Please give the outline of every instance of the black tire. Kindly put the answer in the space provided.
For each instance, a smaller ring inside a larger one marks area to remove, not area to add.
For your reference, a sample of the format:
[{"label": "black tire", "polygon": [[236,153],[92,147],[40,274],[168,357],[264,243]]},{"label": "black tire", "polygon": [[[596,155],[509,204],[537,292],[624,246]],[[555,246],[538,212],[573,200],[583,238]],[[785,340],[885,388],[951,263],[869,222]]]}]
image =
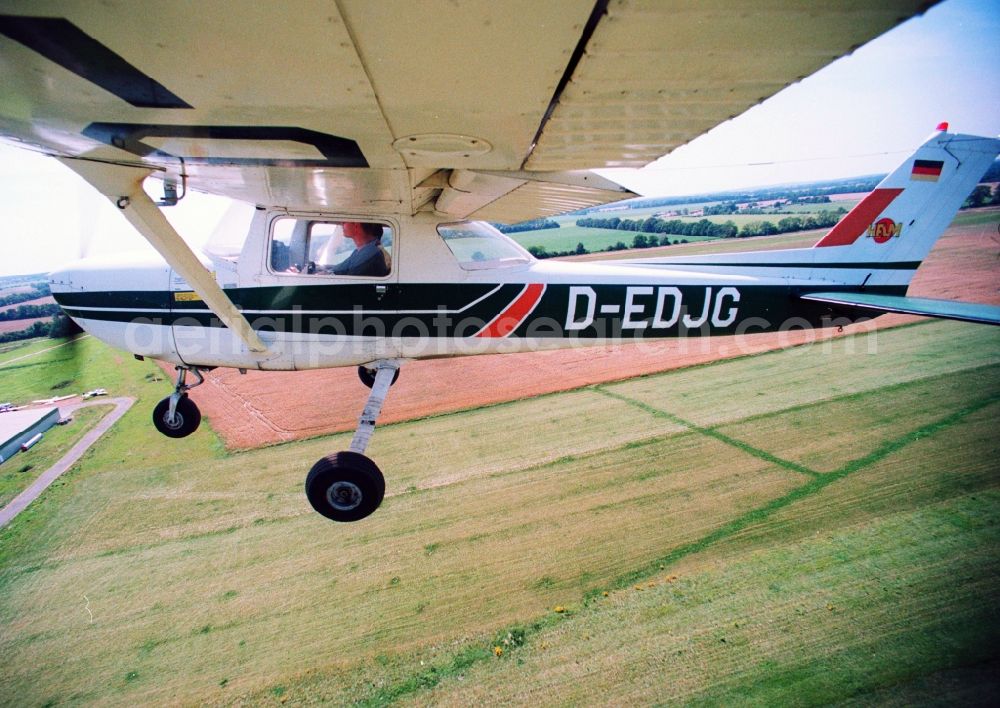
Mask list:
[{"label": "black tire", "polygon": [[373,461],[359,453],[344,451],[322,458],[312,467],[305,481],[305,493],[312,507],[323,516],[338,522],[353,522],[367,517],[377,509],[384,498],[385,482],[382,473]]},{"label": "black tire", "polygon": [[168,415],[170,399],[166,398],[160,401],[154,409],[153,414],[153,423],[158,431],[171,438],[182,438],[191,434],[199,427],[201,419],[200,411],[194,402],[190,400],[185,393],[179,400],[176,407],[174,421],[168,421]]},{"label": "black tire", "polygon": [[[361,381],[366,387],[371,388],[374,386],[375,378],[377,373],[377,369],[371,369],[364,366],[358,366],[358,374]],[[394,384],[399,377],[400,369],[397,368],[393,376],[390,386]]]}]

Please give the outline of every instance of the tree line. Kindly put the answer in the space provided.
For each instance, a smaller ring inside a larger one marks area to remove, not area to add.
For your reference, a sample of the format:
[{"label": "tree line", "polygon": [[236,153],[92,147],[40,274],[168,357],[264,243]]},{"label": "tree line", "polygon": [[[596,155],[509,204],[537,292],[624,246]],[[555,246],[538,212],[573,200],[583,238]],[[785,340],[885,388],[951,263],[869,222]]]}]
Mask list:
[{"label": "tree line", "polygon": [[58,305],[50,303],[42,305],[21,305],[0,311],[0,321],[7,321],[28,319],[51,316],[61,312]]},{"label": "tree line", "polygon": [[[656,246],[663,246],[676,245],[682,243],[688,243],[688,239],[674,239],[672,242],[668,235],[660,238],[653,236],[648,237],[644,234],[639,234],[634,237],[631,247],[622,240],[597,252],[611,252],[622,251],[632,248],[646,248]],[[568,251],[547,251],[543,246],[532,246],[527,249],[533,256],[539,259],[577,255],[585,255],[592,252],[580,241],[574,250]]]},{"label": "tree line", "polygon": [[560,228],[560,223],[549,219],[540,218],[533,220],[512,224],[493,224],[500,232],[506,234],[545,229]]},{"label": "tree line", "polygon": [[11,305],[47,296],[51,294],[48,283],[40,282],[35,282],[30,285],[31,291],[13,293],[6,295],[0,295],[0,307]]},{"label": "tree line", "polygon": [[[731,220],[721,223],[715,223],[707,219],[696,221],[684,221],[679,219],[665,220],[655,216],[646,219],[596,218],[579,218],[576,223],[579,227],[608,229],[637,232],[648,234],[664,234],[718,238],[731,238],[767,235],[833,227],[847,211],[842,207],[835,210],[822,210],[817,213],[804,216],[790,216],[783,218],[776,223],[767,220],[747,222],[741,229]],[[662,245],[658,241],[651,245]]]},{"label": "tree line", "polygon": [[4,333],[0,333],[0,344],[40,337],[61,338],[68,337],[83,331],[77,324],[64,314],[60,312],[54,316],[51,322],[36,321],[30,326],[22,330]]}]

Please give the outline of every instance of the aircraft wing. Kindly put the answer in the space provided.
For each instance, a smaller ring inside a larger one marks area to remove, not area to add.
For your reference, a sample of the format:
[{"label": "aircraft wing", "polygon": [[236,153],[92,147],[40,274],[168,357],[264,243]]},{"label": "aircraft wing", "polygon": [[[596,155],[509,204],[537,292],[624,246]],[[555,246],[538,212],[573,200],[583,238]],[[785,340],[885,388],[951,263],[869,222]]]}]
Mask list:
[{"label": "aircraft wing", "polygon": [[644,166],[926,8],[925,0],[900,0],[805,3],[789,0],[704,1],[676,0],[292,0],[280,3],[222,2],[191,3],[0,0],[0,137],[57,156],[147,167],[164,179],[186,177],[189,187],[257,204],[369,214],[433,210],[459,218],[478,217],[511,222],[621,199],[631,194],[580,169]]},{"label": "aircraft wing", "polygon": [[981,304],[936,299],[863,293],[819,292],[799,296],[805,300],[847,306],[880,314],[891,312],[989,324],[1000,325],[1000,307]]}]

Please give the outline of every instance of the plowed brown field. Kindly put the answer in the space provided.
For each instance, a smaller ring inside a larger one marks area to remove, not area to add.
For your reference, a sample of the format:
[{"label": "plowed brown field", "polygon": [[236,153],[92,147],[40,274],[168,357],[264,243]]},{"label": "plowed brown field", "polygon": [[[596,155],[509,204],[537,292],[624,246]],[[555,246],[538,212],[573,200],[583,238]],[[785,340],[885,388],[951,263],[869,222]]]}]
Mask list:
[{"label": "plowed brown field", "polygon": [[14,332],[29,328],[36,322],[50,322],[52,319],[51,315],[46,317],[34,318],[15,320],[8,320],[0,321],[0,333]]},{"label": "plowed brown field", "polygon": [[[379,423],[395,422],[616,380],[804,343],[917,321],[917,317],[888,315],[863,325],[852,326],[839,333],[832,330],[624,344],[616,346],[414,362],[405,366],[385,405]],[[369,392],[359,381],[354,368],[293,372],[248,372],[245,376],[232,369],[217,369],[206,376],[206,383],[191,394],[228,447],[242,449],[353,429]],[[971,226],[954,226],[943,236],[914,279],[910,294],[1000,304],[1000,256],[996,222]],[[669,252],[678,256],[695,250],[672,246]],[[804,236],[803,247],[816,240]]]}]

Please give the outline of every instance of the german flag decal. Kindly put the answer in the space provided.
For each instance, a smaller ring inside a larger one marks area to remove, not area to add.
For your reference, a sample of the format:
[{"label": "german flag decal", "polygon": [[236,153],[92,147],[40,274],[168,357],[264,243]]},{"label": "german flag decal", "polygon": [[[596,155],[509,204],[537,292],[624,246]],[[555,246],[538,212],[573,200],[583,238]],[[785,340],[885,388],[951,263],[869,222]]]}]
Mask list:
[{"label": "german flag decal", "polygon": [[943,166],[943,161],[925,160],[917,159],[914,163],[911,173],[911,180],[930,181],[937,182],[941,174]]}]

